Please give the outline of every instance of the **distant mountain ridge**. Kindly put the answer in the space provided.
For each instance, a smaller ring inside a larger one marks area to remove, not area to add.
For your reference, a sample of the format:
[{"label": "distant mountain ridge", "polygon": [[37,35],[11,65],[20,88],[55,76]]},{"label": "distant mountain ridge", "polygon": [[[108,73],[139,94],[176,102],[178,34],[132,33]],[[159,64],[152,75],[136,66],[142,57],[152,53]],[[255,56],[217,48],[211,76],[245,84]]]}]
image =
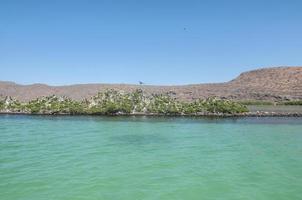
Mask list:
[{"label": "distant mountain ridge", "polygon": [[0,81],[0,96],[10,96],[21,101],[29,101],[44,96],[56,95],[57,96],[65,96],[75,100],[82,100],[88,98],[108,89],[121,90],[127,92],[131,92],[137,89],[141,89],[148,93],[153,93],[157,94],[162,93],[168,93],[180,100],[191,101],[195,99],[211,97],[215,96],[221,98],[236,100],[267,100],[271,101],[292,100],[302,100],[302,67],[274,67],[272,68],[263,68],[242,73],[235,79],[225,83],[184,85],[178,86],[162,86],[142,85],[120,84],[80,84],[65,86],[50,86],[43,84],[22,85],[12,82]]}]

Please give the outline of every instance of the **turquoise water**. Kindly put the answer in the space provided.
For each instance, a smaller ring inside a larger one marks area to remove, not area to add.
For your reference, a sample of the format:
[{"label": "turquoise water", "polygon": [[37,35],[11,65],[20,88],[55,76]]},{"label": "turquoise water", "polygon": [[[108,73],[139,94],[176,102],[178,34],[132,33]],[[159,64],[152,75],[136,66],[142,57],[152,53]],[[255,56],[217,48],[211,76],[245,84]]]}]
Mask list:
[{"label": "turquoise water", "polygon": [[302,118],[237,118],[221,119],[199,118],[157,118],[135,117],[67,117],[0,115],[0,200],[39,200],[43,199],[64,200],[72,200],[121,199],[125,200],[148,199],[199,199],[249,199],[253,200],[270,199],[274,200],[283,199],[302,199]]}]

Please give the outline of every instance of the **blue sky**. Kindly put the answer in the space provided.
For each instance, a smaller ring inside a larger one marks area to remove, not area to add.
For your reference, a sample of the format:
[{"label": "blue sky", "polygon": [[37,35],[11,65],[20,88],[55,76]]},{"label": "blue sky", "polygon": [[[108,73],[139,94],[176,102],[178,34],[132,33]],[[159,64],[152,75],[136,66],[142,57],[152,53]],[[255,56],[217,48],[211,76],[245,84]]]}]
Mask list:
[{"label": "blue sky", "polygon": [[0,0],[0,80],[7,80],[25,84],[38,82],[54,85],[81,83],[135,83],[142,81],[151,84],[161,85],[182,84],[228,81],[244,71],[261,67],[302,65],[302,1],[286,0],[281,1],[259,0],[211,0],[207,1],[181,0],[109,0],[100,0],[96,1],[88,0],[30,1]]}]

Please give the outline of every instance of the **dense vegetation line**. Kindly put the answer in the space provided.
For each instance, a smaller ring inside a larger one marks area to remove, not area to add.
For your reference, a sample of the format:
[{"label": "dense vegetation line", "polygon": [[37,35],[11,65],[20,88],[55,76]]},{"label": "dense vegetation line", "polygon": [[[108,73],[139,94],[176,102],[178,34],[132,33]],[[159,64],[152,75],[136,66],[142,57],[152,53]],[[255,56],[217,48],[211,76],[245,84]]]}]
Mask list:
[{"label": "dense vegetation line", "polygon": [[79,102],[65,97],[52,96],[39,98],[26,103],[7,97],[0,101],[0,108],[1,112],[12,112],[45,114],[96,114],[103,115],[126,114],[136,114],[140,113],[145,114],[181,115],[200,114],[215,114],[219,113],[228,114],[232,114],[248,112],[248,110],[246,106],[236,102],[214,98],[200,99],[193,102],[183,102],[177,100],[168,94],[158,94],[148,95],[144,94],[142,90],[137,90],[131,93],[125,93],[121,91],[112,90],[108,90],[98,94],[90,99]]}]

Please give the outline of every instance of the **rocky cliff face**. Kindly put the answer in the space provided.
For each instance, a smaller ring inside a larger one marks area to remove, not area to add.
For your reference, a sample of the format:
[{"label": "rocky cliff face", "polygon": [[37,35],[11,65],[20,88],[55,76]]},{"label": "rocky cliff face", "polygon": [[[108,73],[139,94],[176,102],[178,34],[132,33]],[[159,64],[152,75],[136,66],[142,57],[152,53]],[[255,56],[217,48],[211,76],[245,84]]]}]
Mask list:
[{"label": "rocky cliff face", "polygon": [[64,86],[59,86],[55,87],[42,84],[24,85],[19,85],[12,82],[0,82],[0,96],[4,97],[9,96],[13,97],[21,101],[29,101],[38,97],[54,95],[59,96],[64,96],[76,100],[82,100],[95,95],[108,89],[121,90],[128,92],[132,92],[137,89],[141,89],[145,92],[150,94],[153,93],[157,94],[164,93],[168,93],[180,100],[191,101],[195,99],[211,97],[215,96],[221,98],[240,100],[268,100],[272,101],[289,100],[302,100],[302,67],[277,67],[275,68],[266,68],[243,73],[238,77],[230,82],[214,84],[201,84],[178,86],[146,86],[119,84],[87,84]]}]

